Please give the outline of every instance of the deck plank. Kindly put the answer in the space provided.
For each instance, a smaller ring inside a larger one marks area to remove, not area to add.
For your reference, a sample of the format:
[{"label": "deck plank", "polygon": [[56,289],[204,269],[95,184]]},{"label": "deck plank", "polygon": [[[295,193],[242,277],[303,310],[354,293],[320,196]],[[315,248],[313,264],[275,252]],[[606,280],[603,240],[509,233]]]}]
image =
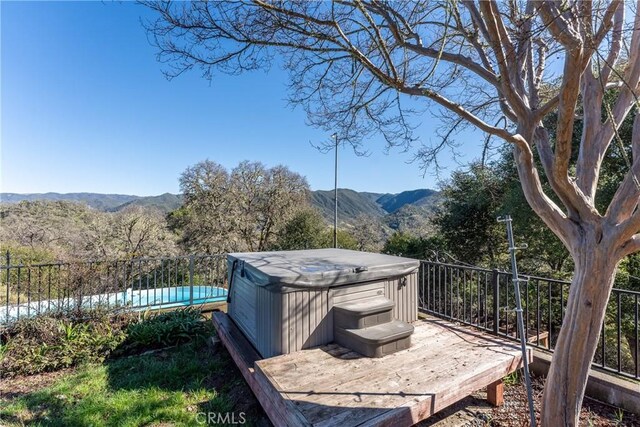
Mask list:
[{"label": "deck plank", "polygon": [[[414,323],[415,329],[410,348],[379,359],[367,358],[334,344],[265,359],[250,357],[241,363],[253,363],[252,368],[244,370],[252,376],[248,382],[261,403],[266,402],[265,410],[275,425],[352,426],[408,426],[420,421],[521,367],[520,347],[511,342],[442,320],[430,317]],[[223,339],[224,344],[234,346],[233,339]],[[231,329],[233,325],[228,319],[224,319]]]}]

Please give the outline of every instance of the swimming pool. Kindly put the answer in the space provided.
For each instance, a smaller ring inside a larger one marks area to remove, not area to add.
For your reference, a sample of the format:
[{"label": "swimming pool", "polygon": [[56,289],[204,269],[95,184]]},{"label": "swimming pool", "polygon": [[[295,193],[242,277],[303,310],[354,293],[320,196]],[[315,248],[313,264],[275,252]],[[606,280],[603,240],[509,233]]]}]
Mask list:
[{"label": "swimming pool", "polygon": [[30,317],[49,312],[71,310],[79,306],[86,309],[101,307],[110,308],[121,308],[133,311],[141,311],[173,308],[185,306],[194,306],[216,302],[225,302],[227,297],[227,289],[214,286],[177,286],[173,287],[142,289],[129,288],[125,291],[90,295],[79,298],[68,298],[34,301],[27,303],[6,306],[6,310],[0,310],[0,323],[5,323],[26,317]]}]

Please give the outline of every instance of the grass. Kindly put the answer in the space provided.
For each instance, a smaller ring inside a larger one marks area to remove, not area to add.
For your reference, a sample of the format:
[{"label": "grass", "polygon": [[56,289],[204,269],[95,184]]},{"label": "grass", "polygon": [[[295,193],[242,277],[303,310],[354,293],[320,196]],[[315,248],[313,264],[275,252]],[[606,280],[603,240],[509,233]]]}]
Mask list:
[{"label": "grass", "polygon": [[509,386],[516,385],[521,383],[520,372],[520,370],[516,370],[505,377],[503,378],[504,384]]},{"label": "grass", "polygon": [[189,425],[202,425],[203,416],[197,413],[208,413],[244,412],[250,426],[265,417],[226,352],[211,353],[204,345],[187,344],[176,348],[151,354],[113,360],[102,364],[86,365],[61,378],[42,390],[35,391],[0,402],[0,425],[18,426],[23,425],[48,426],[92,426]]}]

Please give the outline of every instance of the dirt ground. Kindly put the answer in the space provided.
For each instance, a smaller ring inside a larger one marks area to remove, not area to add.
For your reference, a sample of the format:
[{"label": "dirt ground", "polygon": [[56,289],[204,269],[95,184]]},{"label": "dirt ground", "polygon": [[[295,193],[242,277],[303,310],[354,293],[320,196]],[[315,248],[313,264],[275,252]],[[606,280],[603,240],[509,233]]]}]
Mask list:
[{"label": "dirt ground", "polygon": [[47,387],[53,383],[58,379],[74,372],[74,367],[53,372],[48,372],[27,376],[20,376],[12,378],[4,378],[0,379],[0,401],[13,399]]},{"label": "dirt ground", "polygon": [[[527,395],[523,384],[505,385],[504,398],[505,404],[498,408],[490,406],[486,401],[486,391],[480,391],[417,425],[421,427],[474,427],[479,426],[512,427],[529,427]],[[585,397],[580,419],[580,426],[597,427],[640,427],[640,416],[623,411],[617,408]],[[534,407],[539,420],[540,402],[542,397],[543,385],[542,379],[534,376],[533,381]]]}]

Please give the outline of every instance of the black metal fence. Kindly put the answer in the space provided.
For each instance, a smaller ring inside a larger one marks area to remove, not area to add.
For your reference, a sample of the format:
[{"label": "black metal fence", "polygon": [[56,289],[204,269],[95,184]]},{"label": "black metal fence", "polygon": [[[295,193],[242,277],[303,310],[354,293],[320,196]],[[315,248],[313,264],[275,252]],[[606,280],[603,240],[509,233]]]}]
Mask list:
[{"label": "black metal fence", "polygon": [[[225,300],[227,294],[226,255],[192,255],[166,258],[145,258],[122,261],[105,261],[25,265],[8,262],[0,267],[0,324],[47,312],[104,307],[138,310],[170,308]],[[419,275],[419,308],[423,312],[477,327],[491,333],[511,339],[517,340],[514,295],[510,272],[422,260]],[[640,292],[613,288],[593,365],[635,379],[640,379],[639,334]],[[531,346],[552,351],[555,347],[562,322],[571,282],[539,277],[522,275],[527,281],[521,284],[526,338]]]},{"label": "black metal fence", "polygon": [[48,312],[98,308],[124,308],[136,310],[169,308],[187,305],[195,305],[226,300],[226,255],[192,255],[167,258],[143,258],[120,261],[105,261],[58,263],[25,265],[21,264],[12,264],[10,258],[0,268],[0,324]]},{"label": "black metal fence", "polygon": [[[474,326],[503,337],[517,339],[517,332],[514,293],[510,272],[436,262],[422,261],[420,270],[419,303],[421,311],[454,321]],[[635,379],[640,379],[638,354],[639,344],[639,312],[640,292],[618,289],[613,289],[608,306],[596,355],[593,362],[594,366]],[[563,318],[571,282],[532,276],[523,275],[521,285],[523,312],[526,338],[530,345],[541,349],[554,350]]]}]

